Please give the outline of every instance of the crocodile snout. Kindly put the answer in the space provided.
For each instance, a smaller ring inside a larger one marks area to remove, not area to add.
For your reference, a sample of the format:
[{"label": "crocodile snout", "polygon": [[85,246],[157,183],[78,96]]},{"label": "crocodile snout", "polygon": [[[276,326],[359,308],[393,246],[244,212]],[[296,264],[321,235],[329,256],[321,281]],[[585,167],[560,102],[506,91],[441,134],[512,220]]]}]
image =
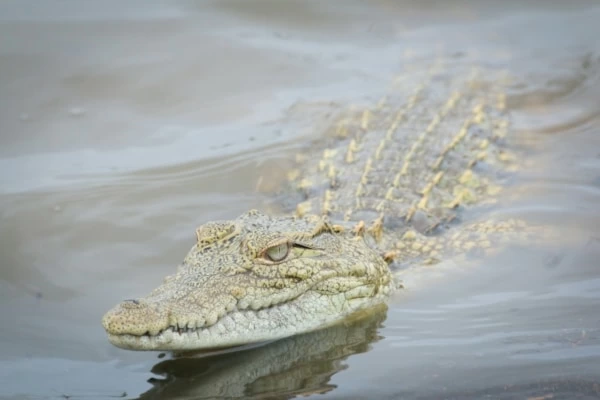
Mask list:
[{"label": "crocodile snout", "polygon": [[155,303],[151,303],[140,300],[125,300],[109,311],[104,316],[101,323],[109,335],[122,335],[126,334],[138,336],[147,335],[155,335],[169,326],[169,311]]}]

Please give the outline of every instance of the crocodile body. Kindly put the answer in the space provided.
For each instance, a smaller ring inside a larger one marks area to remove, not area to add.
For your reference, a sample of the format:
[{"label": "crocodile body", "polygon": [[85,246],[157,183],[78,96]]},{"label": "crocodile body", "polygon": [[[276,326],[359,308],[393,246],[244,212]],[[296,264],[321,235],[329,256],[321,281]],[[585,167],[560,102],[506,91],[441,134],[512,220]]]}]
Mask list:
[{"label": "crocodile body", "polygon": [[338,323],[358,311],[383,303],[398,285],[393,278],[391,268],[435,263],[450,254],[493,245],[486,232],[512,228],[512,223],[493,224],[488,221],[472,223],[461,222],[465,209],[494,201],[500,193],[503,173],[516,167],[503,143],[509,127],[502,73],[471,65],[437,63],[426,69],[410,71],[397,79],[389,93],[370,106],[345,112],[326,136],[298,158],[298,167],[289,172],[289,196],[297,199],[295,209],[285,216],[269,216],[253,210],[234,220],[205,223],[197,231],[198,239],[174,275],[144,298],[122,302],[104,316],[103,323],[111,342],[118,347],[136,350],[190,350],[226,347],[276,339],[318,329]]}]

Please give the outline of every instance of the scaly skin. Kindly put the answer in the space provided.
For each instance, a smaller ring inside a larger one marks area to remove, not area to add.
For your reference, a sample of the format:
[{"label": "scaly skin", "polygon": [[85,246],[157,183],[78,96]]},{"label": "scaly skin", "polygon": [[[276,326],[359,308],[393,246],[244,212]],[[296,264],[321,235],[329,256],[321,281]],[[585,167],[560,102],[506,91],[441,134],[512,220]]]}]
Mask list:
[{"label": "scaly skin", "polygon": [[291,190],[298,198],[294,216],[274,217],[251,211],[234,220],[208,223],[197,229],[198,239],[176,273],[146,297],[121,303],[104,316],[103,323],[111,343],[119,347],[136,350],[190,350],[218,348],[276,339],[322,328],[342,321],[351,314],[384,302],[395,287],[389,265],[399,266],[433,264],[450,254],[493,245],[487,233],[520,228],[515,222],[462,224],[453,222],[466,208],[493,202],[501,189],[500,172],[515,169],[513,158],[502,143],[509,125],[499,73],[458,64],[438,64],[423,72],[415,71],[372,108],[348,113],[337,125],[333,137],[326,138],[319,149],[301,157],[299,167],[289,173]]}]

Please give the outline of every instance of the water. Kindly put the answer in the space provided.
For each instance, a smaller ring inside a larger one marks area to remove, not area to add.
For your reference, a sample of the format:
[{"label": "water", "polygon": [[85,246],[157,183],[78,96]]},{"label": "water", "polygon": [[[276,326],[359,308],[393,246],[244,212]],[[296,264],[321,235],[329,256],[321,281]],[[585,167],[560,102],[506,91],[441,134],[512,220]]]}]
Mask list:
[{"label": "water", "polygon": [[[316,2],[209,2],[104,3],[4,1],[0,6],[0,327],[0,398],[121,398],[286,397],[322,393],[331,398],[549,398],[600,398],[600,129],[600,8],[593,2],[489,2],[412,3],[378,1],[323,5]],[[516,245],[467,269],[446,262],[446,268],[432,269],[383,309],[343,326],[239,351],[207,357],[183,358],[121,351],[109,345],[100,323],[101,315],[119,300],[144,294],[172,270],[193,242],[195,226],[207,220],[234,217],[252,207],[277,210],[277,202],[265,192],[278,188],[295,152],[323,132],[336,111],[354,104],[363,104],[385,92],[407,53],[425,66],[441,54],[487,59],[523,78],[510,88],[508,101],[514,119],[513,142],[526,149],[528,169],[519,172],[496,214],[522,217],[557,227],[561,240],[541,246]]]}]

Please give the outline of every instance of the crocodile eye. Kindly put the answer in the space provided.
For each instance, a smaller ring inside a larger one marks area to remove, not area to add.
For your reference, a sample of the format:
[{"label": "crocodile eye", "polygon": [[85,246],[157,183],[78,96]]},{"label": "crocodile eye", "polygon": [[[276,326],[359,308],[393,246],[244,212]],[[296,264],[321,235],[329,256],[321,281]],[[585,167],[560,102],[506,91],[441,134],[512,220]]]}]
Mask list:
[{"label": "crocodile eye", "polygon": [[268,260],[276,262],[281,261],[286,258],[289,252],[289,247],[290,247],[288,243],[282,243],[269,248],[265,251],[265,255]]}]

